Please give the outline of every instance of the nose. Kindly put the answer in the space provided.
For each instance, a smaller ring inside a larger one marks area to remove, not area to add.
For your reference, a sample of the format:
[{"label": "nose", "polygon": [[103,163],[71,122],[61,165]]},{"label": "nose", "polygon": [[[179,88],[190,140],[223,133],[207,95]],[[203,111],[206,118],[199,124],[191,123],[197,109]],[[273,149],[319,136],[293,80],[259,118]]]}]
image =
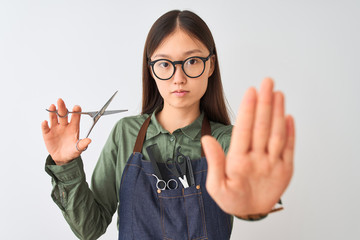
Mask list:
[{"label": "nose", "polygon": [[183,71],[181,64],[177,64],[176,66],[175,64],[175,72],[173,78],[173,80],[175,84],[185,84],[186,82],[186,76],[184,72]]}]

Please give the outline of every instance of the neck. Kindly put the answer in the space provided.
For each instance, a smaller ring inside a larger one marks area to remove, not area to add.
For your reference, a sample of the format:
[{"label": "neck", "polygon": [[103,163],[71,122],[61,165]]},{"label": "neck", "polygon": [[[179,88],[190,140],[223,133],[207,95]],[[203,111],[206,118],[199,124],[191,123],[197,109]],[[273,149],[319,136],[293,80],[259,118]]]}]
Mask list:
[{"label": "neck", "polygon": [[200,109],[198,105],[191,108],[176,108],[168,106],[164,104],[164,108],[159,112],[156,114],[157,119],[163,128],[172,133],[176,130],[180,128],[182,128],[190,124],[196,120],[200,115]]}]

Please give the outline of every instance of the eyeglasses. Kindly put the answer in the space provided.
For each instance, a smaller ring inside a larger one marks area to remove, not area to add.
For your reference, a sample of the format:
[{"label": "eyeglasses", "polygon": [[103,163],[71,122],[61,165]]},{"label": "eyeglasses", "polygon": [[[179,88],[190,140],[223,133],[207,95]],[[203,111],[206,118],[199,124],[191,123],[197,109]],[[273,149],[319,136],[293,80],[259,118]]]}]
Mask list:
[{"label": "eyeglasses", "polygon": [[196,78],[202,75],[205,69],[205,64],[209,59],[212,54],[211,52],[210,54],[207,58],[195,56],[191,57],[188,58],[183,61],[174,61],[174,62],[167,59],[160,59],[153,61],[149,62],[149,66],[150,65],[155,76],[161,80],[168,80],[174,75],[176,68],[175,64],[181,64],[182,69],[186,76],[190,78]]}]

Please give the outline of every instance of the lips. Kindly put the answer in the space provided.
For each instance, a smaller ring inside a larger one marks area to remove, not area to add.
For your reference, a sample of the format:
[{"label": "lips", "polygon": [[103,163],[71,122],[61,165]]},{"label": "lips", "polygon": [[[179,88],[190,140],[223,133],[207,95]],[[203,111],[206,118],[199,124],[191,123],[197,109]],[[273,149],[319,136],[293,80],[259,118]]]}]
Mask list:
[{"label": "lips", "polygon": [[186,95],[189,91],[184,90],[180,89],[181,90],[176,90],[172,92],[175,96],[181,97]]}]

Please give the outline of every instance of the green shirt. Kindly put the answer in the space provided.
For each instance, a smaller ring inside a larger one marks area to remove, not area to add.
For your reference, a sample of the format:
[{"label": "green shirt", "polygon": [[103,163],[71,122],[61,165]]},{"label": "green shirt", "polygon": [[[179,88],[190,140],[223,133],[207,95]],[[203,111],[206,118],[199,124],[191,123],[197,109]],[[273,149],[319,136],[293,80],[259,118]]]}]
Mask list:
[{"label": "green shirt", "polygon": [[[61,166],[56,165],[49,155],[47,159],[45,169],[48,174],[52,176],[53,191],[52,192],[52,198],[62,211],[66,220],[75,234],[82,239],[95,239],[104,233],[118,207],[119,201],[119,190],[122,173],[128,159],[133,151],[137,135],[144,121],[149,115],[145,114],[136,116],[128,117],[122,119],[116,123],[102,151],[92,176],[90,189],[86,181],[81,157],[75,159],[69,163]],[[163,160],[174,157],[177,147],[181,145],[181,152],[192,159],[199,159],[201,156],[201,146],[200,142],[203,113],[193,123],[183,128],[176,130],[171,134],[160,125],[156,118],[155,114],[153,114],[147,132],[143,147],[142,153],[145,160],[149,159],[146,150],[147,146],[157,143]],[[212,134],[218,141],[227,154],[230,141],[232,128],[231,124],[227,126],[219,123],[210,122]]]}]

